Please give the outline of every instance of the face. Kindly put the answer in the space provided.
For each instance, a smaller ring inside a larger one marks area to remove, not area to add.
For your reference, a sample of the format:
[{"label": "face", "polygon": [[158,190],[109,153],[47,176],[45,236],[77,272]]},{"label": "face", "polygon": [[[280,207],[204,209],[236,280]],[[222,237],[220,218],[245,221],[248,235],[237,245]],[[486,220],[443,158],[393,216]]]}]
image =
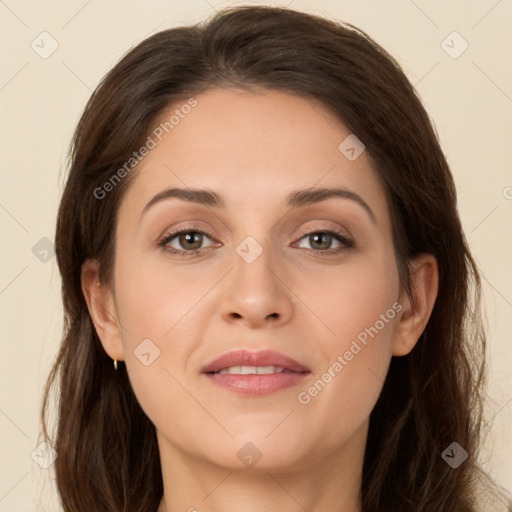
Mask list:
[{"label": "face", "polygon": [[[341,122],[318,104],[285,93],[214,89],[196,96],[197,104],[162,137],[144,158],[119,208],[113,296],[119,333],[103,343],[111,355],[124,360],[138,401],[157,429],[160,448],[232,468],[243,468],[242,454],[263,455],[253,470],[300,467],[339,456],[354,438],[366,436],[369,414],[378,398],[399,333],[403,298],[394,253],[390,217],[383,190],[364,150],[356,159],[359,147],[350,139],[338,147],[351,134]],[[203,368],[221,355],[240,349],[252,352],[273,350],[292,358],[308,371],[281,377],[286,386],[273,388],[277,375],[213,377],[202,372]],[[218,204],[197,202],[168,194],[168,198],[153,199],[169,188],[200,189],[218,195]],[[342,190],[340,195],[311,196],[311,192],[321,188]],[[174,105],[158,122],[165,122],[179,105]],[[268,392],[253,391],[257,380]],[[238,391],[219,383],[223,380],[239,387]]]}]

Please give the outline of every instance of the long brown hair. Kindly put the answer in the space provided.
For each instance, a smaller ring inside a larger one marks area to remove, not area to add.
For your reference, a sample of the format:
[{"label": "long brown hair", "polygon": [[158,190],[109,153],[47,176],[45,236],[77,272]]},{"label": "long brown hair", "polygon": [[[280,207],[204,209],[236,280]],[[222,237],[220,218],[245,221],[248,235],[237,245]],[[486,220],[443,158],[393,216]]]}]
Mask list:
[{"label": "long brown hair", "polygon": [[[408,260],[421,252],[436,256],[439,270],[439,292],[430,320],[412,353],[393,359],[380,397],[372,413],[364,461],[361,497],[364,512],[476,512],[476,481],[481,472],[477,464],[482,418],[485,338],[480,317],[480,278],[463,233],[457,211],[454,182],[430,120],[413,88],[395,60],[367,35],[353,26],[282,8],[260,7],[237,7],[223,10],[205,23],[162,31],[150,37],[128,52],[101,82],[90,99],[76,129],[70,153],[70,169],[58,214],[55,242],[57,260],[62,278],[62,295],[65,312],[63,341],[45,390],[41,415],[44,436],[58,452],[55,467],[58,490],[65,512],[155,512],[164,491],[155,428],[138,404],[123,364],[116,373],[95,332],[81,288],[81,266],[88,257],[100,260],[100,281],[110,284],[114,262],[116,221],[120,203],[137,170],[130,171],[101,198],[98,191],[125,164],[145,140],[162,110],[213,87],[240,87],[285,91],[319,103],[333,112],[362,141],[386,192],[392,221],[396,257],[402,285],[410,289]],[[468,454],[468,459],[455,470],[441,457],[444,450],[455,440]],[[53,442],[48,434],[48,411],[53,389],[58,401],[57,426]]]}]

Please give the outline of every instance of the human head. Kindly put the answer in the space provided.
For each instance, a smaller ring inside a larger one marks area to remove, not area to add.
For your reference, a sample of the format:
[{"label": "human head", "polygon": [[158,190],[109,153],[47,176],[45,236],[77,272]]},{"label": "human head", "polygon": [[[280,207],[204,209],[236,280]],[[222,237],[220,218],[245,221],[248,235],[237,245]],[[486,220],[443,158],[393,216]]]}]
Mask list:
[{"label": "human head", "polygon": [[[129,449],[136,434],[145,436],[146,459],[137,464],[137,471],[152,481],[158,481],[158,457],[154,430],[135,399],[123,364],[117,375],[111,371],[111,362],[95,332],[83,293],[81,268],[86,259],[98,259],[101,283],[114,285],[117,214],[138,173],[136,167],[107,192],[103,185],[140,149],[171,104],[175,107],[216,88],[235,87],[243,89],[283,92],[321,105],[365,145],[365,153],[384,190],[391,222],[397,272],[402,289],[413,295],[412,262],[420,253],[434,256],[439,273],[439,291],[431,316],[413,351],[392,360],[383,389],[370,420],[362,493],[364,505],[370,509],[388,507],[405,510],[406,503],[396,496],[407,495],[418,507],[435,485],[446,486],[438,493],[445,506],[465,504],[464,469],[455,475],[438,454],[455,439],[473,456],[477,429],[471,427],[470,403],[476,397],[465,393],[480,376],[472,375],[465,344],[464,318],[470,308],[468,289],[471,276],[479,283],[475,267],[467,248],[457,213],[453,181],[428,116],[397,63],[367,36],[357,29],[288,10],[259,7],[231,9],[220,14],[203,26],[168,30],[151,37],[129,52],[110,72],[89,101],[75,134],[70,173],[59,212],[56,241],[57,258],[63,281],[63,295],[68,328],[58,364],[73,371],[63,373],[62,432],[73,432],[75,447],[63,435],[56,447],[60,455],[56,470],[61,473],[62,491],[72,498],[63,476],[83,453],[86,439],[97,439],[98,450],[117,434],[122,453],[116,463],[129,465]],[[112,488],[129,478],[104,465],[102,477],[110,504],[119,500]],[[409,486],[408,474],[418,467],[430,467],[426,477]],[[145,491],[148,502],[160,492],[157,485]],[[430,450],[422,450],[420,441],[430,437]],[[441,408],[442,400],[450,402],[449,413]],[[125,425],[119,433],[113,429],[115,422]],[[93,415],[90,422],[84,421],[87,414]],[[129,428],[122,419],[130,417]]]}]

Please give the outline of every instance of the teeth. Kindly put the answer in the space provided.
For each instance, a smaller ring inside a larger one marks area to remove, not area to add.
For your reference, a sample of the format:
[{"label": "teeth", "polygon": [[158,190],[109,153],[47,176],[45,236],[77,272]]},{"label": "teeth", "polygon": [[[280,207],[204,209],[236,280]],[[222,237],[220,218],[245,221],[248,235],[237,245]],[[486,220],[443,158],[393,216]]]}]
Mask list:
[{"label": "teeth", "polygon": [[263,367],[249,366],[235,366],[227,368],[215,373],[222,374],[239,374],[243,375],[258,374],[260,375],[265,374],[282,373],[285,369],[281,367],[267,366]]}]

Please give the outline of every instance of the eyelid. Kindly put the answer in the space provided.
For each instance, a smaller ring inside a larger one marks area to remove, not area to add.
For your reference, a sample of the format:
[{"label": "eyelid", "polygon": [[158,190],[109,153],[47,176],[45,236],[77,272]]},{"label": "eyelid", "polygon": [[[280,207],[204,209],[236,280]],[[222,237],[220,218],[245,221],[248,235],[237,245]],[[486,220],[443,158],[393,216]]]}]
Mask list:
[{"label": "eyelid", "polygon": [[310,235],[319,233],[328,234],[337,241],[340,245],[339,247],[330,249],[318,250],[303,248],[304,249],[314,256],[319,258],[333,256],[340,256],[346,251],[355,247],[355,244],[352,237],[346,235],[343,231],[338,228],[329,228],[321,227],[319,228],[314,228],[303,231],[301,230],[296,243],[300,243],[304,239]]},{"label": "eyelid", "polygon": [[327,226],[318,226],[303,228],[300,229],[297,236],[301,238],[310,234],[321,232],[330,232],[334,233],[349,242],[353,242],[353,237],[349,231],[336,226]]},{"label": "eyelid", "polygon": [[[197,254],[207,249],[214,247],[220,243],[210,234],[196,224],[184,226],[168,232],[158,239],[157,246],[162,248],[173,254],[189,256]],[[333,227],[317,226],[319,227],[302,228],[296,236],[294,243],[300,242],[304,238],[310,235],[318,233],[324,233],[329,234],[335,238],[342,246],[334,249],[317,250],[304,248],[304,249],[318,257],[339,254],[355,246],[352,235],[346,233],[341,229],[337,227]],[[167,244],[182,233],[188,232],[193,232],[201,234],[212,240],[215,243],[207,247],[187,251],[174,248],[166,248]]]},{"label": "eyelid", "polygon": [[[175,238],[182,233],[195,232],[204,235],[213,241],[217,243],[217,240],[205,230],[197,225],[193,224],[193,225],[184,226],[173,230],[166,231],[157,241],[157,246],[165,248],[169,241]],[[192,253],[200,251],[206,248],[202,248],[196,250],[186,251],[182,251],[188,253]],[[174,248],[169,251],[173,252],[173,250],[180,253],[180,250]]]}]

